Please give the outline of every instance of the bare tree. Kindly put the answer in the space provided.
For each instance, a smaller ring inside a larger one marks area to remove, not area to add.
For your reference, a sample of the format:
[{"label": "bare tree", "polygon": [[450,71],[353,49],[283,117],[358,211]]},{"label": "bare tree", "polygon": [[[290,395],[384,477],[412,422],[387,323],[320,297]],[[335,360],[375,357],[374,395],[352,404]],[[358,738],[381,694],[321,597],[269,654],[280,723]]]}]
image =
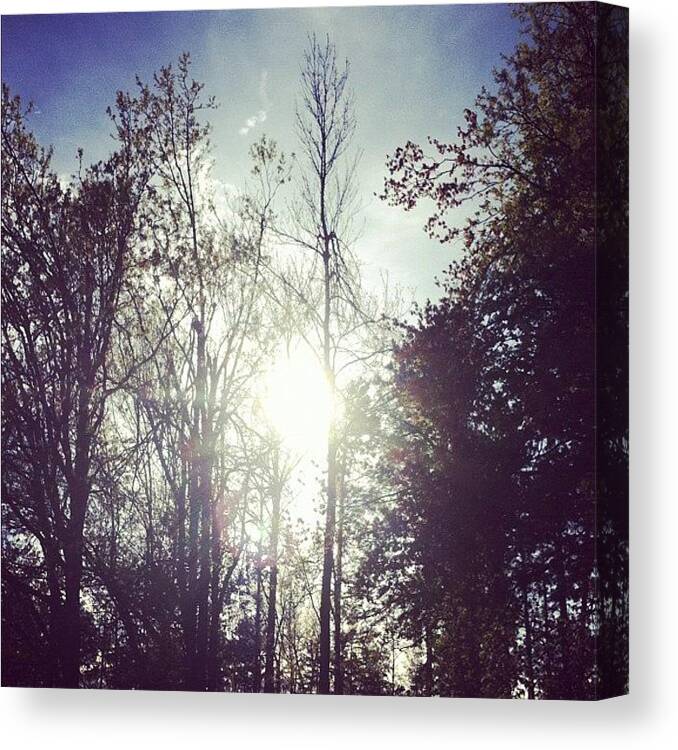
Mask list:
[{"label": "bare tree", "polygon": [[[351,284],[349,243],[355,195],[354,171],[356,162],[348,162],[346,156],[355,128],[352,93],[348,87],[348,61],[342,66],[338,63],[335,48],[328,38],[322,43],[313,36],[306,51],[301,76],[301,99],[297,110],[296,127],[303,154],[303,170],[298,204],[294,213],[295,241],[312,252],[320,265],[321,299],[319,313],[319,322],[323,368],[331,394],[335,395],[334,328],[339,307],[353,302]],[[319,692],[330,693],[331,589],[336,524],[337,440],[334,423],[329,428],[327,451],[326,501],[320,607]]]},{"label": "bare tree", "polygon": [[[221,613],[246,540],[242,524],[248,515],[249,475],[243,410],[251,396],[248,386],[258,376],[270,348],[271,336],[265,317],[266,298],[259,291],[272,198],[285,179],[285,168],[274,144],[265,140],[253,147],[255,185],[251,196],[242,196],[226,208],[215,205],[215,185],[210,172],[209,126],[202,123],[202,115],[216,106],[190,74],[190,57],[182,54],[176,69],[168,66],[155,75],[152,85],[140,83],[137,97],[122,96],[123,107],[139,121],[148,140],[156,174],[153,199],[148,205],[150,294],[157,309],[171,316],[171,336],[131,392],[141,402],[145,427],[151,437],[164,479],[174,494],[174,533],[176,580],[185,661],[183,683],[188,690],[216,689],[215,654],[219,640]],[[152,340],[145,312],[140,310],[138,332]]]}]

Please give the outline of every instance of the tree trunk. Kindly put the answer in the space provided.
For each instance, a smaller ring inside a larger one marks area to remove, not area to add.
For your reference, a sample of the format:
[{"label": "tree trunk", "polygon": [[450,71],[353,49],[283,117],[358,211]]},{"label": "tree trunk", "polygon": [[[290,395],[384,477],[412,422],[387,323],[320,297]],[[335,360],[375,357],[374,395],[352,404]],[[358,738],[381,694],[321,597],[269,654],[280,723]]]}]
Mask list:
[{"label": "tree trunk", "polygon": [[208,457],[209,436],[207,432],[206,400],[207,396],[206,345],[204,322],[204,304],[201,299],[200,317],[194,319],[193,326],[196,332],[196,366],[195,393],[193,405],[193,424],[191,432],[191,469],[189,500],[189,542],[187,596],[187,610],[184,615],[185,621],[186,664],[185,688],[192,691],[203,691],[207,685],[207,649],[209,610],[208,604],[209,592],[209,532],[210,524],[209,513],[211,468]]},{"label": "tree trunk", "polygon": [[70,516],[65,532],[64,549],[64,560],[65,598],[63,610],[63,643],[62,676],[64,687],[79,688],[81,635],[80,600],[83,560],[83,531],[90,488],[89,483],[91,436],[90,409],[91,379],[86,378],[80,388],[73,471],[69,478]]},{"label": "tree trunk", "polygon": [[71,498],[71,518],[68,525],[67,538],[64,548],[65,572],[65,597],[62,622],[63,627],[62,686],[69,688],[78,688],[80,675],[81,624],[80,617],[80,596],[82,576],[83,532],[86,503],[88,492],[86,482],[77,481],[79,486],[76,492]]},{"label": "tree trunk", "polygon": [[255,616],[254,622],[255,634],[255,646],[254,651],[252,687],[253,691],[257,693],[261,691],[261,683],[262,679],[261,670],[261,631],[262,609],[262,547],[261,530],[263,523],[263,492],[260,496],[258,521],[259,537],[257,544],[257,562]]},{"label": "tree trunk", "polygon": [[[327,453],[327,501],[324,537],[324,546],[320,610],[319,677],[319,693],[330,694],[330,639],[331,582],[332,576],[336,513],[336,438],[334,425],[332,422],[329,429]],[[330,256],[331,240],[326,236],[323,256],[324,268],[324,297],[323,340],[324,367],[331,394],[334,395],[334,376],[330,353],[330,317],[331,313],[330,298]]]},{"label": "tree trunk", "polygon": [[338,476],[337,487],[338,515],[337,530],[336,556],[334,578],[334,694],[343,694],[343,643],[341,627],[342,611],[342,577],[343,559],[345,494],[344,475],[343,467]]},{"label": "tree trunk", "polygon": [[275,691],[276,604],[277,596],[278,566],[278,549],[281,495],[282,487],[277,475],[274,482],[271,528],[270,557],[270,580],[267,619],[265,667],[264,680],[264,692],[271,693]]},{"label": "tree trunk", "polygon": [[63,625],[62,686],[68,688],[79,688],[80,666],[81,630],[80,615],[80,595],[82,571],[82,538],[73,537],[65,546],[65,600],[63,610]]}]

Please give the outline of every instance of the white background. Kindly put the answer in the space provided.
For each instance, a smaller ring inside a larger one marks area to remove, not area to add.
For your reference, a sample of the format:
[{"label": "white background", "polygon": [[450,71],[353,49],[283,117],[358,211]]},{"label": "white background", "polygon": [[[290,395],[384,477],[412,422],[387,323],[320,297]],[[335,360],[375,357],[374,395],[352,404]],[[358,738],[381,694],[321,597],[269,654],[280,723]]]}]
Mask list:
[{"label": "white background", "polygon": [[[631,91],[631,374],[632,378],[631,431],[632,544],[631,696],[597,704],[578,703],[298,696],[256,696],[1,689],[0,694],[0,726],[5,747],[47,747],[51,750],[90,746],[121,749],[143,747],[192,750],[197,747],[232,748],[377,748],[492,748],[529,750],[667,747],[678,739],[677,599],[678,499],[677,401],[678,283],[678,206],[676,144],[678,137],[678,4],[673,0],[631,0]],[[170,0],[125,0],[41,2],[0,0],[1,13],[243,7],[324,4],[285,0],[269,3],[243,0],[178,2]],[[358,0],[333,5],[366,4]]]}]

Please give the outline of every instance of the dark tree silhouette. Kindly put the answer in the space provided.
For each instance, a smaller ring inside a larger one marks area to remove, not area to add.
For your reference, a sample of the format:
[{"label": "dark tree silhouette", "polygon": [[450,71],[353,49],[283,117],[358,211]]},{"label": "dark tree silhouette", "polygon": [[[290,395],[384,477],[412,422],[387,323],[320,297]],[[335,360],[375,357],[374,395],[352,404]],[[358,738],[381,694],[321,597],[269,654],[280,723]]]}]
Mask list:
[{"label": "dark tree silhouette", "polygon": [[[425,495],[412,508],[428,526],[415,541],[427,545],[421,554],[430,554],[437,528],[442,528],[442,562],[456,620],[440,640],[459,645],[459,627],[468,627],[461,658],[470,661],[444,690],[454,694],[509,694],[518,680],[530,697],[596,697],[623,692],[626,608],[625,579],[627,490],[614,476],[625,476],[627,430],[625,389],[627,321],[626,211],[627,185],[624,158],[627,141],[626,15],[618,9],[584,4],[526,6],[517,11],[528,37],[496,75],[496,92],[483,91],[454,144],[430,138],[431,156],[413,142],[397,150],[391,159],[383,197],[407,210],[424,200],[434,205],[426,230],[444,243],[463,237],[468,254],[449,272],[445,299],[425,309],[397,355],[399,381],[410,395],[417,425],[414,451],[403,456],[399,481]],[[521,670],[502,685],[482,683],[502,670],[492,654],[494,639],[505,628],[496,645],[509,642],[514,617],[518,625],[514,651],[523,653]],[[452,223],[453,210],[467,202],[476,208],[463,229]],[[601,192],[599,163],[614,165]],[[605,654],[612,640],[618,657]],[[471,681],[456,684],[462,673]],[[612,93],[597,97],[600,87]],[[602,418],[601,404],[610,403]]]}]

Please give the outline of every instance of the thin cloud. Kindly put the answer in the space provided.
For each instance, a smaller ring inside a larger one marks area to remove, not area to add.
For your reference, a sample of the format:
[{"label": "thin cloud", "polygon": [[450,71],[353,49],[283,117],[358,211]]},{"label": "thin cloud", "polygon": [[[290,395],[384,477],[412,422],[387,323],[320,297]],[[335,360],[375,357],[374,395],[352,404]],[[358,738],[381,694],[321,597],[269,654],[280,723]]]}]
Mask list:
[{"label": "thin cloud", "polygon": [[248,118],[243,126],[238,131],[241,136],[245,136],[256,126],[265,122],[267,118],[267,111],[269,107],[269,101],[267,88],[268,86],[268,70],[263,70],[260,76],[258,91],[261,105],[261,109],[254,115]]},{"label": "thin cloud", "polygon": [[257,126],[255,125],[261,124],[266,121],[267,117],[267,111],[262,109],[254,115],[250,117],[246,120],[245,125],[239,129],[239,134],[244,136],[248,134],[250,130]]},{"label": "thin cloud", "polygon": [[269,104],[268,93],[267,86],[268,88],[268,70],[263,70],[260,77],[259,88],[259,93],[260,99],[264,108],[268,108]]}]

